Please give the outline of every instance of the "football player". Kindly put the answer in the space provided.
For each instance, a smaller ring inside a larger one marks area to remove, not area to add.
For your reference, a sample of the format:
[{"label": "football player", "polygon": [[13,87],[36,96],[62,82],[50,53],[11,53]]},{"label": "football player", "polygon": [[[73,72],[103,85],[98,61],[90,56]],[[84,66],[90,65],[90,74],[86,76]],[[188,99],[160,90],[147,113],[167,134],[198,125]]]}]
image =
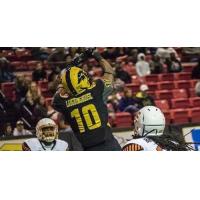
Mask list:
[{"label": "football player", "polygon": [[[114,70],[108,62],[99,54],[97,50],[93,50],[95,51],[91,51],[91,55],[98,61],[104,70],[104,74],[102,78],[94,81],[89,77],[88,73],[79,67],[74,65],[69,66],[61,72],[60,76],[62,85],[64,90],[69,96],[62,95],[62,92],[57,92],[54,97],[53,105],[56,110],[64,115],[67,121],[71,126],[73,131],[85,150],[103,150],[122,150],[119,144],[112,134],[111,128],[108,122],[108,113],[106,104],[108,96],[112,93],[113,89]],[[76,58],[76,61],[81,60],[84,56],[80,59]]]},{"label": "football player", "polygon": [[36,126],[36,134],[37,138],[34,138],[26,140],[22,145],[22,150],[25,151],[64,151],[68,150],[68,143],[62,140],[57,139],[58,135],[58,130],[57,126],[53,120],[48,118],[44,118],[39,121]]},{"label": "football player", "polygon": [[123,151],[160,151],[165,150],[170,151],[174,150],[175,151],[186,151],[187,149],[186,145],[177,138],[172,134],[164,134],[165,124],[165,119],[164,115],[160,109],[154,106],[147,106],[140,109],[135,117],[134,124],[134,132],[133,139],[128,142],[127,143],[123,148]]}]

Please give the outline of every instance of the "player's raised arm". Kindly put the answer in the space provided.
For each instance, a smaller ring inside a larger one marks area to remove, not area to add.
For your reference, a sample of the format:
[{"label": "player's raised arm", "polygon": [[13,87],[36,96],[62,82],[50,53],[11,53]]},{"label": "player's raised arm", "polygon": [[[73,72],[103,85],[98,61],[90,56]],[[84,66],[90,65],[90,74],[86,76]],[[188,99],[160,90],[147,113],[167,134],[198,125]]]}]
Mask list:
[{"label": "player's raised arm", "polygon": [[114,71],[112,67],[109,62],[102,57],[100,53],[96,50],[94,50],[92,54],[95,58],[100,64],[104,71],[103,79],[109,80],[111,83],[112,84],[113,84],[114,78]]}]

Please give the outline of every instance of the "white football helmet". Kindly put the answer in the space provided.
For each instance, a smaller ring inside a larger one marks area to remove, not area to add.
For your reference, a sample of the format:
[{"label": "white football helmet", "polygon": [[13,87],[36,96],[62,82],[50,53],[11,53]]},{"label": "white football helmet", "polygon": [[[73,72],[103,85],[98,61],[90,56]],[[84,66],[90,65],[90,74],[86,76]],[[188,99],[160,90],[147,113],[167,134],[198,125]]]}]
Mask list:
[{"label": "white football helmet", "polygon": [[42,119],[37,123],[36,128],[36,135],[39,140],[42,141],[50,143],[54,141],[56,138],[57,140],[58,134],[58,128],[56,124],[52,119],[48,118],[43,118],[45,119]]},{"label": "white football helmet", "polygon": [[144,107],[140,110],[138,112],[136,116],[135,115],[134,126],[134,130],[135,134],[143,137],[148,136],[159,136],[163,134],[165,126],[165,119],[164,115],[160,109],[154,106],[148,106]]}]

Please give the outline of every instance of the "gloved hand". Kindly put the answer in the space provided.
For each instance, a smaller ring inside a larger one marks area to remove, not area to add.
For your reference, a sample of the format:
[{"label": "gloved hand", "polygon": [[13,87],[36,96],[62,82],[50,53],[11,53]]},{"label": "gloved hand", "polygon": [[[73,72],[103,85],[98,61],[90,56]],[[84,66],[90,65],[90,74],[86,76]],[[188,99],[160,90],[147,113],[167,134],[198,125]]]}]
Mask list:
[{"label": "gloved hand", "polygon": [[83,62],[89,57],[91,57],[93,52],[95,49],[96,48],[85,48],[83,52],[84,53],[82,53],[75,57],[72,61],[72,65],[77,66],[78,66]]},{"label": "gloved hand", "polygon": [[92,55],[96,48],[94,47],[88,47],[90,48],[85,48],[85,52],[84,53],[88,56],[92,56]]}]

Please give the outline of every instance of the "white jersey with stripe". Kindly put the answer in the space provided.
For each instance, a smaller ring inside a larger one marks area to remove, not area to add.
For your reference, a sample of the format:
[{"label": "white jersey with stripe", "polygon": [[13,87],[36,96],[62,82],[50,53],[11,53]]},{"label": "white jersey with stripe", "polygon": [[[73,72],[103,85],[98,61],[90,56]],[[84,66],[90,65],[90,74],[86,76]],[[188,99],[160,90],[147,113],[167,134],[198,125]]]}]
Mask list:
[{"label": "white jersey with stripe", "polygon": [[26,143],[28,147],[29,147],[31,151],[64,151],[68,150],[69,146],[67,142],[63,141],[64,140],[57,139],[50,145],[48,145],[48,146],[41,142],[36,138],[31,138],[33,139],[29,139],[25,141],[25,145]]},{"label": "white jersey with stripe", "polygon": [[162,151],[162,149],[152,140],[148,138],[139,138],[137,139],[133,139],[126,143],[126,144],[123,149],[126,151],[138,151],[136,150],[143,151]]}]

